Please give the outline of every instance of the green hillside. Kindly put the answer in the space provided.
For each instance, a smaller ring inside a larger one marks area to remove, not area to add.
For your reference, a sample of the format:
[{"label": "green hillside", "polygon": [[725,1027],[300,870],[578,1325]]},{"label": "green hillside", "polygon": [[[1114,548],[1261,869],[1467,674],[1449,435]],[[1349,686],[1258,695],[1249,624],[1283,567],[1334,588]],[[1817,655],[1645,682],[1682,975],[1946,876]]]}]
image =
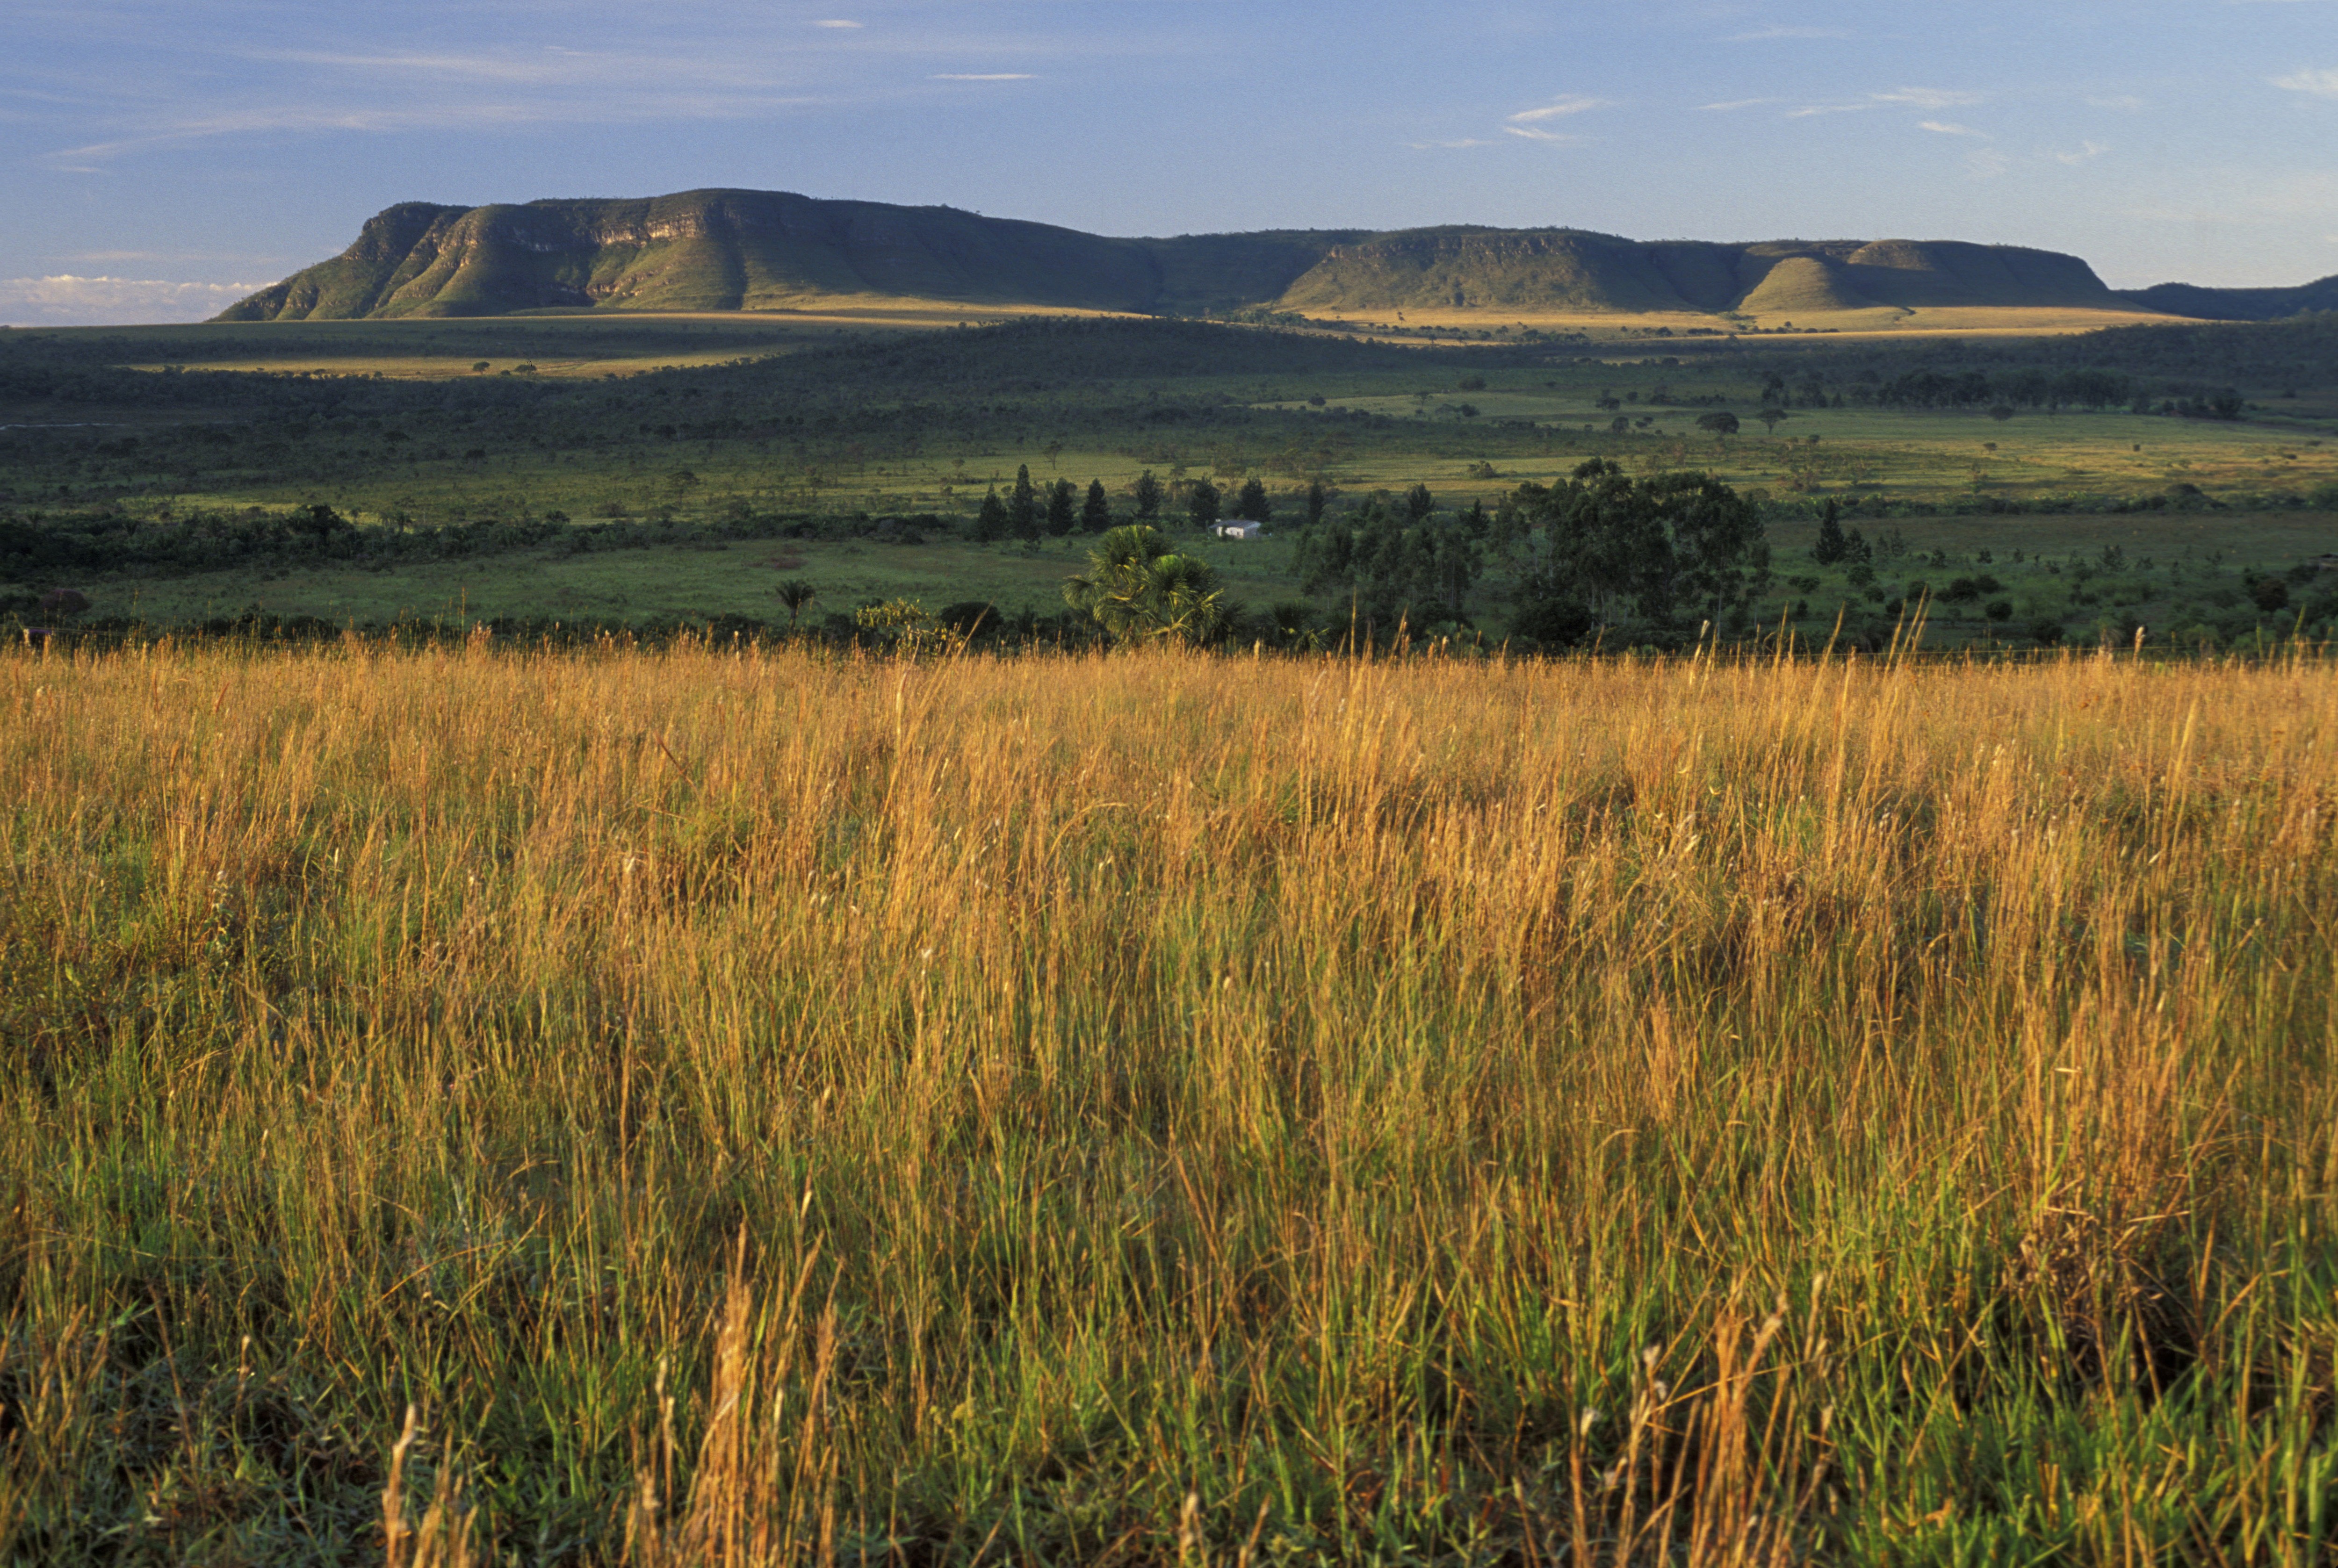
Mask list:
[{"label": "green hillside", "polygon": [[349,250],[238,303],[220,319],[250,321],[488,316],[555,308],[641,311],[733,311],[911,300],[983,306],[1194,314],[1263,308],[1320,316],[1478,309],[1507,315],[1745,313],[1761,316],[1969,308],[2143,309],[2249,318],[2289,314],[2328,295],[2338,304],[2338,279],[2294,290],[2205,290],[2176,284],[2125,296],[2109,290],[2083,260],[2042,250],[1948,241],[1645,242],[1573,229],[1436,228],[1386,233],[1315,230],[1125,240],[964,211],[712,189],[640,200],[561,200],[472,209],[406,202],[372,218]]}]

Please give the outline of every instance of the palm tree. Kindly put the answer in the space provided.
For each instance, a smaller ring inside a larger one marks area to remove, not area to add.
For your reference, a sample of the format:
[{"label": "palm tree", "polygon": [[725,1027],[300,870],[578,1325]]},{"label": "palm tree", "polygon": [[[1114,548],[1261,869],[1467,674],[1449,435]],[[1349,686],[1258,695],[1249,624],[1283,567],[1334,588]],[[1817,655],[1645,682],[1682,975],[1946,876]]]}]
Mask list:
[{"label": "palm tree", "polygon": [[817,591],[811,584],[801,579],[791,579],[782,583],[774,590],[775,595],[790,612],[791,631],[796,629],[801,609],[817,599]]},{"label": "palm tree", "polygon": [[1135,524],[1108,530],[1089,556],[1090,572],[1067,580],[1063,590],[1067,604],[1086,612],[1120,641],[1160,640],[1204,641],[1221,630],[1226,618],[1214,569],[1200,558],[1173,554],[1164,537],[1154,528]]}]

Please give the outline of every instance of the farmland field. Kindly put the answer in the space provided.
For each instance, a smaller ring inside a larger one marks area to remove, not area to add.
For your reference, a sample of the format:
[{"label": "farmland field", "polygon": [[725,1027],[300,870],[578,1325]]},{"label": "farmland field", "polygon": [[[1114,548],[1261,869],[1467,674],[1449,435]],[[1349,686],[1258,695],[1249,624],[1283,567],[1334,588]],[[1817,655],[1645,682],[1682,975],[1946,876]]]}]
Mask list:
[{"label": "farmland field", "polygon": [[739,644],[529,654],[486,638],[401,653],[362,641],[300,654],[208,643],[1,654],[0,905],[0,1561],[291,1563],[513,1562],[2327,1563],[2338,1549],[2338,1257],[2334,1255],[2338,677],[2308,652],[2241,662],[2058,655],[2038,662],[979,654],[922,661]]}]

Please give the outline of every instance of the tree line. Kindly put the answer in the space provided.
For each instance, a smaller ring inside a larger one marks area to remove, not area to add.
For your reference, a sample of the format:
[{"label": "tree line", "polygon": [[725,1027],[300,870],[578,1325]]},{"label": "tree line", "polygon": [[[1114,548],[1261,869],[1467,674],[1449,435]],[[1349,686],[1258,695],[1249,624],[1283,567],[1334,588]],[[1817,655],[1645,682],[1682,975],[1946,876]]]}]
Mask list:
[{"label": "tree line", "polygon": [[1732,488],[1705,474],[1669,473],[1635,478],[1612,463],[1594,458],[1557,485],[1523,485],[1506,495],[1489,514],[1480,502],[1455,514],[1443,511],[1425,485],[1399,496],[1376,493],[1356,509],[1304,529],[1296,545],[1296,564],[1306,593],[1345,594],[1357,619],[1370,626],[1467,627],[1471,591],[1490,564],[1507,573],[1513,634],[1531,645],[1564,648],[1617,633],[1636,641],[1673,638],[1703,623],[1741,632],[1750,620],[1752,600],[1769,583],[1770,554],[1758,509]]}]

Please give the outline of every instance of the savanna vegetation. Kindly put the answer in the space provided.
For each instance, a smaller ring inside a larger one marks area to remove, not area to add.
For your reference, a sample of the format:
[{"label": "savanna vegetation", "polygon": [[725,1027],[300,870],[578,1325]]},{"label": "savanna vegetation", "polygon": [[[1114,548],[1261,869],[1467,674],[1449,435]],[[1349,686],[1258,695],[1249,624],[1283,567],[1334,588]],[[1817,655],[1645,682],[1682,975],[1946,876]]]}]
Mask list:
[{"label": "savanna vegetation", "polygon": [[[48,1563],[2326,1563],[2338,1549],[2338,1265],[2333,1224],[2338,681],[2317,658],[2163,663],[2097,653],[2034,662],[1208,657],[1173,642],[1123,654],[880,656],[731,642],[530,653],[480,632],[458,646],[172,644],[0,654],[0,1561]],[[1107,535],[1096,579],[1160,558]]]},{"label": "savanna vegetation", "polygon": [[[2338,406],[2326,321],[2127,329],[2051,339],[1619,337],[1603,344],[1485,343],[1466,351],[1174,321],[1042,319],[964,329],[772,316],[311,323],[0,336],[0,612],[31,626],[394,626],[669,630],[685,625],[851,640],[862,606],[909,600],[1014,641],[1097,635],[1060,593],[1104,531],[1144,524],[1217,574],[1226,639],[1282,647],[1407,632],[1544,647],[1572,627],[1600,646],[1686,646],[1700,634],[1888,645],[1910,605],[1928,605],[1932,645],[2049,646],[2061,640],[2195,648],[2323,632],[2335,608],[2316,571],[2338,495]],[[1550,580],[1530,516],[1595,463],[1650,486],[1701,474],[1753,508],[1743,587],[1706,608]],[[1866,554],[1813,556],[1829,511]],[[1207,525],[1237,515],[1264,522],[1264,538],[1221,542]],[[1364,571],[1336,564],[1334,536],[1372,544]],[[810,615],[774,598],[792,580],[818,590]],[[60,592],[88,601],[73,618],[48,603]]]},{"label": "savanna vegetation", "polygon": [[2333,955],[2338,397],[2329,318],[2023,340],[1634,334],[1440,347],[1172,320],[1045,319],[992,325],[640,318],[329,323],[0,336],[0,1562],[142,1563],[2269,1563],[2338,1558]]}]

